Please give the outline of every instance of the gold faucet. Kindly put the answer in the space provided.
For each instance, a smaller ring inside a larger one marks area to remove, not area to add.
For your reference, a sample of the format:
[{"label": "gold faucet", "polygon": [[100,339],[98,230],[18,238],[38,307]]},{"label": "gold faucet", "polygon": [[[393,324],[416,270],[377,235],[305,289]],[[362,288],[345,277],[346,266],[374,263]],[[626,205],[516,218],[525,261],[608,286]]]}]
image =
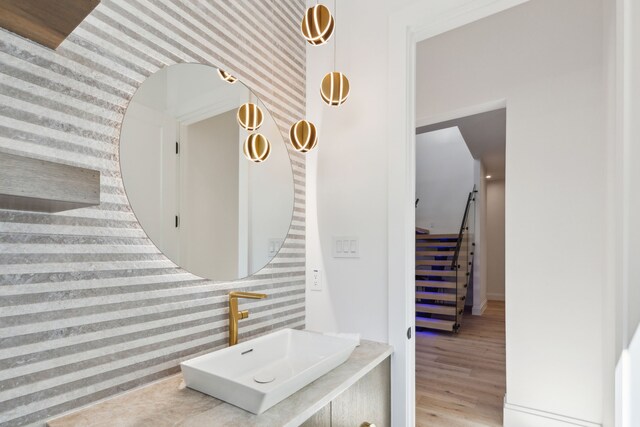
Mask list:
[{"label": "gold faucet", "polygon": [[249,318],[249,310],[238,311],[238,298],[257,299],[262,299],[267,298],[267,294],[235,291],[229,292],[229,347],[238,343],[238,320]]}]

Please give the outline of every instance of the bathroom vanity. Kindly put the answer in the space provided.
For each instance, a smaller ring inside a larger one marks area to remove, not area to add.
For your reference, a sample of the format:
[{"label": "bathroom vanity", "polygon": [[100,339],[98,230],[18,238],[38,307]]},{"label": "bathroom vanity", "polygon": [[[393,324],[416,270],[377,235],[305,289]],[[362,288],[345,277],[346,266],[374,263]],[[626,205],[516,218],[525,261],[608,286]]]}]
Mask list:
[{"label": "bathroom vanity", "polygon": [[393,350],[389,345],[363,340],[346,362],[263,413],[256,415],[204,394],[184,387],[180,374],[110,399],[48,422],[48,427],[104,427],[109,426],[128,427],[155,426],[206,427],[210,426],[241,427],[253,426],[276,427],[292,427],[301,425],[307,427],[348,427],[374,424],[378,427],[390,426],[390,356]]}]

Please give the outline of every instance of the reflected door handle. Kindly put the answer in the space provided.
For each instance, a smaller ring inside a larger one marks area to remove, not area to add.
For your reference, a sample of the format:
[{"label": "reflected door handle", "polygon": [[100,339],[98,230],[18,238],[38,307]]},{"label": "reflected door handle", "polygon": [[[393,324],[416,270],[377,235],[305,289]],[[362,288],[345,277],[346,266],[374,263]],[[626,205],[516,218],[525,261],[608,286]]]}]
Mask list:
[{"label": "reflected door handle", "polygon": [[373,423],[365,422],[363,422],[360,427],[375,427],[377,426]]}]

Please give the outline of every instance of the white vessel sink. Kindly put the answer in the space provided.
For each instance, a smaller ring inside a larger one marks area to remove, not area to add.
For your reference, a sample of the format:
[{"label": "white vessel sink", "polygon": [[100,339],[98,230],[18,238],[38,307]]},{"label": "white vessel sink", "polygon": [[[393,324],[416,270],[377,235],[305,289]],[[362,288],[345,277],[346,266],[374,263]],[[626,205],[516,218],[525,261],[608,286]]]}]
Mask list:
[{"label": "white vessel sink", "polygon": [[285,329],[183,362],[181,368],[187,387],[197,390],[256,414],[263,412],[346,361],[356,347],[356,342],[349,339],[324,335],[312,332],[289,329]]}]

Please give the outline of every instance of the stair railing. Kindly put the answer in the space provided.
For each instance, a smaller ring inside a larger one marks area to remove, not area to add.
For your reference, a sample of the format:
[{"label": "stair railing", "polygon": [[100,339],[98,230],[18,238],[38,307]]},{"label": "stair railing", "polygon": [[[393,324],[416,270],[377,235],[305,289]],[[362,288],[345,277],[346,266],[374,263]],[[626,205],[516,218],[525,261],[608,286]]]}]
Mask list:
[{"label": "stair railing", "polygon": [[[455,303],[456,311],[454,328],[454,332],[458,332],[461,324],[461,319],[464,309],[464,299],[466,299],[466,295],[459,295],[460,290],[461,292],[460,279],[465,281],[462,288],[466,290],[468,285],[470,270],[469,266],[467,264],[463,269],[459,264],[459,257],[463,242],[465,237],[469,237],[464,235],[469,230],[468,223],[471,208],[471,204],[475,199],[476,187],[474,186],[467,198],[465,209],[456,243],[454,254],[451,265],[451,268],[456,271],[456,299]],[[466,263],[470,262],[467,258]],[[460,307],[462,301],[462,309]]]},{"label": "stair railing", "polygon": [[451,266],[453,268],[457,268],[459,255],[462,243],[463,237],[464,232],[469,229],[467,223],[470,210],[471,202],[473,201],[476,190],[474,185],[473,190],[469,194],[467,199],[464,213],[458,236],[455,249],[454,255]]}]

